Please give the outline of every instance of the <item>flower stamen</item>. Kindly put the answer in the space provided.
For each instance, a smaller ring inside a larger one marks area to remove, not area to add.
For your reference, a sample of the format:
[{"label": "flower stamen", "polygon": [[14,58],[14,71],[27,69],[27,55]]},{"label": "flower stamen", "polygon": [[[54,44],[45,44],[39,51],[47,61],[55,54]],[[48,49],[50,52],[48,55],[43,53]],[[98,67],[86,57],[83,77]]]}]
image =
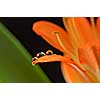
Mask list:
[{"label": "flower stamen", "polygon": [[80,67],[76,67],[75,65],[71,64],[70,64],[75,70],[79,72],[82,77],[88,82],[89,82],[89,81],[88,77],[83,73],[86,73],[86,71],[82,69],[80,71]]},{"label": "flower stamen", "polygon": [[92,27],[94,34],[95,38],[98,39],[99,37],[96,30],[95,26],[95,22],[94,17],[90,17],[90,19]]},{"label": "flower stamen", "polygon": [[73,44],[74,49],[76,49],[77,41],[76,40],[76,36],[72,33],[74,33],[72,29],[72,27],[69,20],[67,19],[69,18],[63,18],[63,22],[66,29],[70,35],[68,36],[71,36],[72,42],[72,46]]},{"label": "flower stamen", "polygon": [[[79,47],[81,45],[83,44],[81,39],[80,34],[78,31],[75,21],[75,19],[73,17],[72,20],[73,26],[75,30],[76,35],[75,33],[75,36],[76,39]],[[79,41],[81,42],[78,42]]]},{"label": "flower stamen", "polygon": [[67,54],[72,58],[74,58],[74,56],[66,49],[61,40],[59,34],[59,32],[52,32],[55,34],[58,41],[60,45],[63,49],[66,54]]},{"label": "flower stamen", "polygon": [[100,83],[100,55],[99,56],[96,48],[96,47],[93,46],[93,48],[92,46],[93,52],[95,56],[97,63],[97,64],[99,67],[96,68],[96,71],[97,77]]},{"label": "flower stamen", "polygon": [[77,57],[76,59],[76,56],[75,56],[68,51],[64,46],[60,38],[59,33],[60,32],[54,32],[54,33],[56,36],[59,43],[64,50],[67,55],[68,53],[67,57],[69,54],[69,57],[73,59],[76,63],[80,65],[80,66],[84,71],[84,66],[83,68],[79,61]]},{"label": "flower stamen", "polygon": [[98,82],[98,80],[96,76],[94,75],[92,70],[87,67],[89,66],[85,65],[82,67],[84,67],[86,71],[85,74],[87,74],[88,77],[95,82]]}]

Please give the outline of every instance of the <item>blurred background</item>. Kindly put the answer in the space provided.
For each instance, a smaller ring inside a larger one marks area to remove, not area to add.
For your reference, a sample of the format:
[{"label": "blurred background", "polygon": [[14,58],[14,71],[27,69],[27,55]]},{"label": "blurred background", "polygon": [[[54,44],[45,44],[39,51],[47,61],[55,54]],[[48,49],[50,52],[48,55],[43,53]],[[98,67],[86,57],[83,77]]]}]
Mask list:
[{"label": "blurred background", "polygon": [[[43,20],[49,21],[54,23],[64,28],[62,21],[62,18],[60,17],[2,17],[0,18],[0,22],[2,22],[13,34],[23,45],[28,51],[32,56],[32,57],[36,56],[36,54],[42,51],[42,52],[46,52],[47,50],[51,50],[55,53],[58,54],[63,55],[60,51],[54,48],[45,41],[40,37],[36,35],[36,33],[32,31],[32,26],[36,21]],[[46,74],[50,79],[52,82],[57,83],[63,83],[65,82],[62,75],[60,67],[60,62],[53,62],[51,63],[47,63],[39,64],[40,66]]]}]

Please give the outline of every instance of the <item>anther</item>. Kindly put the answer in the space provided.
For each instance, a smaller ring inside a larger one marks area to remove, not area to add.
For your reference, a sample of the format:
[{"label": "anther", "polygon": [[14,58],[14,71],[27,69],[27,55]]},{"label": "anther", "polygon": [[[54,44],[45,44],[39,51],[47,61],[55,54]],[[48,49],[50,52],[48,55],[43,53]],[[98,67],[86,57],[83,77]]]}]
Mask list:
[{"label": "anther", "polygon": [[59,32],[53,32],[53,34],[59,34]]}]

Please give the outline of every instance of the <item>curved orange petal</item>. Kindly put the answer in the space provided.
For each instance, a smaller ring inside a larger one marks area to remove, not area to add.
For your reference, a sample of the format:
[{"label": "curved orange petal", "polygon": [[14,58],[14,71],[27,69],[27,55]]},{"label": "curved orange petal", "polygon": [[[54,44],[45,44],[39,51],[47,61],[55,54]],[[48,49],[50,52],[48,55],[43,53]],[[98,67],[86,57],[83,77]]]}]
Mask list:
[{"label": "curved orange petal", "polygon": [[[86,76],[85,79],[80,75],[83,75],[79,73],[82,72],[80,73],[85,72],[81,69],[79,69],[81,68],[77,66],[75,64],[74,62],[67,57],[65,57],[58,55],[54,54],[52,55],[47,55],[43,56],[32,62],[32,64],[42,63],[51,62],[58,61],[63,62],[63,64],[67,65],[64,67],[63,65],[62,70],[63,74],[66,81],[66,77],[68,78],[69,76],[69,79],[67,79],[68,82],[86,82],[87,81],[86,77],[87,78]],[[75,70],[75,65],[76,67],[76,69]],[[78,71],[76,70],[77,69],[78,69]]]},{"label": "curved orange petal", "polygon": [[39,21],[35,23],[34,23],[32,28],[33,30],[34,31],[39,35],[45,40],[49,43],[54,47],[63,52],[67,52],[69,54],[71,52],[73,52],[73,48],[69,37],[67,33],[59,26],[50,22],[46,21]]},{"label": "curved orange petal", "polygon": [[92,78],[88,76],[86,72],[79,69],[77,68],[79,67],[73,64],[62,63],[61,69],[62,71],[62,73],[66,82],[75,83],[80,83],[93,82],[97,82],[97,80],[93,79]]},{"label": "curved orange petal", "polygon": [[100,38],[100,17],[98,17],[96,23],[96,28],[99,36]]},{"label": "curved orange petal", "polygon": [[75,62],[70,59],[71,58],[61,56],[59,55],[54,54],[52,55],[46,55],[41,57],[34,61],[32,61],[32,64],[42,63],[51,62],[58,61],[63,62],[63,66],[60,68],[62,68],[62,72],[64,77],[67,82],[92,82],[90,81],[95,82],[96,82],[98,81],[88,76],[86,72],[80,67],[76,64],[75,63]]},{"label": "curved orange petal", "polygon": [[80,74],[77,70],[73,69],[73,67],[72,66],[65,63],[62,63],[61,67],[62,73],[66,82],[75,83],[76,81],[76,83],[80,82],[78,83],[82,82],[83,83],[87,81],[80,75]]},{"label": "curved orange petal", "polygon": [[80,45],[84,45],[83,44],[88,42],[89,41],[95,40],[94,39],[94,34],[92,30],[89,22],[86,18],[80,17],[73,17],[71,18],[66,18],[68,19],[64,18],[63,19],[63,20],[65,24],[64,24],[66,29],[70,28],[69,29],[70,32],[69,33],[72,39],[72,42],[74,39],[74,44],[75,42],[78,48]]},{"label": "curved orange petal", "polygon": [[49,62],[61,61],[62,62],[72,62],[68,57],[64,57],[59,55],[54,54],[52,55],[46,55],[41,57],[34,61],[32,61],[32,64],[42,63]]}]

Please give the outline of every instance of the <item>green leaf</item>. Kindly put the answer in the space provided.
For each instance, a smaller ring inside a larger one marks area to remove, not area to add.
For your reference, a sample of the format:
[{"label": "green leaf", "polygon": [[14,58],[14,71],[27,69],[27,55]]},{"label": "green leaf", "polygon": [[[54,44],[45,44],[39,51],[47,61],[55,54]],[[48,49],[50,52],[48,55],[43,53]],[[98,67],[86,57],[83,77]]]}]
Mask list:
[{"label": "green leaf", "polygon": [[8,83],[9,82],[14,83],[18,82],[16,83],[23,83],[25,82],[29,83],[38,82],[50,82],[50,81],[43,71],[42,70],[38,65],[32,65],[31,61],[32,57],[31,56],[27,51],[21,44],[12,34],[1,22],[0,24],[0,82]]}]

